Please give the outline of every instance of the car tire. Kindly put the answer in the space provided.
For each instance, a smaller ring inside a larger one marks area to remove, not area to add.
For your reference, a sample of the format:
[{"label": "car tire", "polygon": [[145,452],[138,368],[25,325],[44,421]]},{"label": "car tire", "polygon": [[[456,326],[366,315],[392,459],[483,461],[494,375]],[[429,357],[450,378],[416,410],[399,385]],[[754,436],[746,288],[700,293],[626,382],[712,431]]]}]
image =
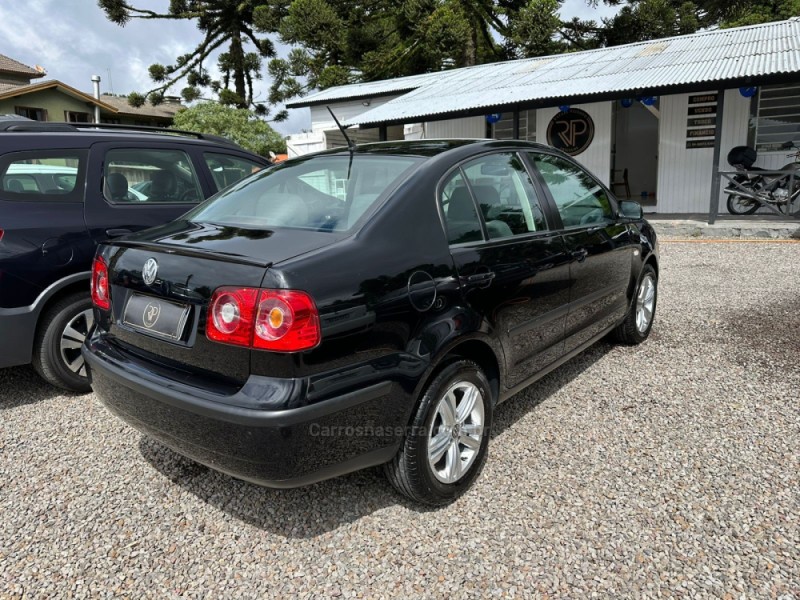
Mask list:
[{"label": "car tire", "polygon": [[491,388],[483,371],[476,363],[468,360],[457,360],[444,367],[425,389],[403,443],[395,458],[385,465],[386,476],[397,490],[416,502],[431,505],[445,505],[455,500],[468,489],[479,475],[486,460],[494,405]]},{"label": "car tire", "polygon": [[33,357],[33,365],[38,374],[50,384],[72,392],[85,393],[92,391],[86,373],[86,367],[79,350],[94,321],[91,300],[88,294],[82,292],[68,295],[54,303],[43,315],[38,325]]},{"label": "car tire", "polygon": [[656,272],[652,265],[646,264],[642,269],[632,303],[624,320],[613,332],[612,336],[617,342],[628,345],[638,345],[648,338],[653,324],[657,302],[658,280]]}]

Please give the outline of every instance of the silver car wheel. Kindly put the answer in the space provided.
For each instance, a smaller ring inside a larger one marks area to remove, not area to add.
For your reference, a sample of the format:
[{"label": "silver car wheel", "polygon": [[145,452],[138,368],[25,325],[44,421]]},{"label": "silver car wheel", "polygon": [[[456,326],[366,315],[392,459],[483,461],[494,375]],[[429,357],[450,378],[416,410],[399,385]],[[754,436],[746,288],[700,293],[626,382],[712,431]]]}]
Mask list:
[{"label": "silver car wheel", "polygon": [[484,424],[484,398],[477,386],[470,382],[462,381],[454,383],[439,400],[428,436],[428,461],[436,480],[446,484],[455,483],[467,473],[478,456],[481,447]]},{"label": "silver car wheel", "polygon": [[87,309],[77,314],[70,320],[61,334],[60,339],[60,354],[63,361],[69,370],[82,377],[86,377],[86,372],[85,363],[80,350],[86,338],[94,323],[94,315],[92,309]]},{"label": "silver car wheel", "polygon": [[647,274],[640,283],[636,301],[636,326],[639,333],[644,335],[652,321],[656,297],[656,285],[654,277],[650,274]]}]

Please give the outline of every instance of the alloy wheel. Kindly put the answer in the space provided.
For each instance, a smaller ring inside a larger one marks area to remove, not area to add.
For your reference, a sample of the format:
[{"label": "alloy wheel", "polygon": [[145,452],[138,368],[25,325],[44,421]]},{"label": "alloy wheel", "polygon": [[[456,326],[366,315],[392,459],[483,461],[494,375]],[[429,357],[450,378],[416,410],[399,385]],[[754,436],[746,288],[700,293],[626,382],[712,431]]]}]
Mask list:
[{"label": "alloy wheel", "polygon": [[636,326],[639,333],[644,334],[647,330],[652,320],[655,305],[656,291],[656,287],[655,280],[652,275],[648,273],[643,279],[640,285],[636,301]]},{"label": "alloy wheel", "polygon": [[439,400],[428,436],[428,460],[433,473],[437,480],[446,484],[455,483],[465,475],[478,457],[481,446],[484,426],[484,398],[477,386],[470,382],[460,381],[452,385]]},{"label": "alloy wheel", "polygon": [[81,352],[81,348],[86,338],[94,323],[94,315],[92,309],[87,309],[77,314],[70,320],[61,334],[60,341],[60,354],[63,361],[67,368],[74,373],[82,377],[86,377],[86,372],[85,363]]}]

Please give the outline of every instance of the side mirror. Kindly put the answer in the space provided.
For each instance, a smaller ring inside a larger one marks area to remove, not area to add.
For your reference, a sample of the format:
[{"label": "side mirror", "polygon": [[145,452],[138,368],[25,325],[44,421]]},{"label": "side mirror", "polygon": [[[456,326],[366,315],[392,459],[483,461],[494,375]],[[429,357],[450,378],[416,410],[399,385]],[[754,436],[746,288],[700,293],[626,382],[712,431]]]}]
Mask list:
[{"label": "side mirror", "polygon": [[625,218],[635,220],[639,220],[643,219],[643,211],[642,207],[638,202],[632,201],[621,201],[619,204],[619,216]]},{"label": "side mirror", "polygon": [[789,149],[793,147],[794,145],[793,141],[787,141],[781,145],[781,149]]}]

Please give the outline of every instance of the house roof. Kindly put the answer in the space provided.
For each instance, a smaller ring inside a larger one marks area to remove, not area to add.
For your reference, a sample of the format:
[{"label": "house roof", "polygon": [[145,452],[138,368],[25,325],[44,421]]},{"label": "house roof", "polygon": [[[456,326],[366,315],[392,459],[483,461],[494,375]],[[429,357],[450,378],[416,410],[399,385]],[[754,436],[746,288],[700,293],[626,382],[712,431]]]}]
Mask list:
[{"label": "house roof", "polygon": [[713,30],[687,35],[573,53],[479,65],[408,78],[333,88],[288,104],[296,107],[351,98],[370,90],[386,93],[414,86],[398,97],[348,120],[347,125],[373,125],[389,123],[416,122],[426,117],[488,112],[494,107],[553,105],[576,98],[586,102],[657,90],[661,93],[711,89],[725,82],[755,84],[785,74],[800,74],[800,17],[789,20],[738,28]]},{"label": "house roof", "polygon": [[97,105],[110,112],[118,112],[114,107],[66,84],[57,80],[49,80],[26,85],[16,85],[0,84],[0,100],[21,96],[50,89],[56,89],[71,96],[89,103]]},{"label": "house roof", "polygon": [[28,66],[7,56],[0,54],[0,73],[8,73],[16,75],[23,75],[31,79],[43,77],[45,74],[44,72]]},{"label": "house roof", "polygon": [[185,108],[182,104],[166,102],[155,106],[146,103],[140,107],[134,107],[130,105],[126,96],[121,96],[102,94],[100,98],[102,102],[107,104],[114,108],[115,112],[126,115],[170,119],[181,109]]}]

